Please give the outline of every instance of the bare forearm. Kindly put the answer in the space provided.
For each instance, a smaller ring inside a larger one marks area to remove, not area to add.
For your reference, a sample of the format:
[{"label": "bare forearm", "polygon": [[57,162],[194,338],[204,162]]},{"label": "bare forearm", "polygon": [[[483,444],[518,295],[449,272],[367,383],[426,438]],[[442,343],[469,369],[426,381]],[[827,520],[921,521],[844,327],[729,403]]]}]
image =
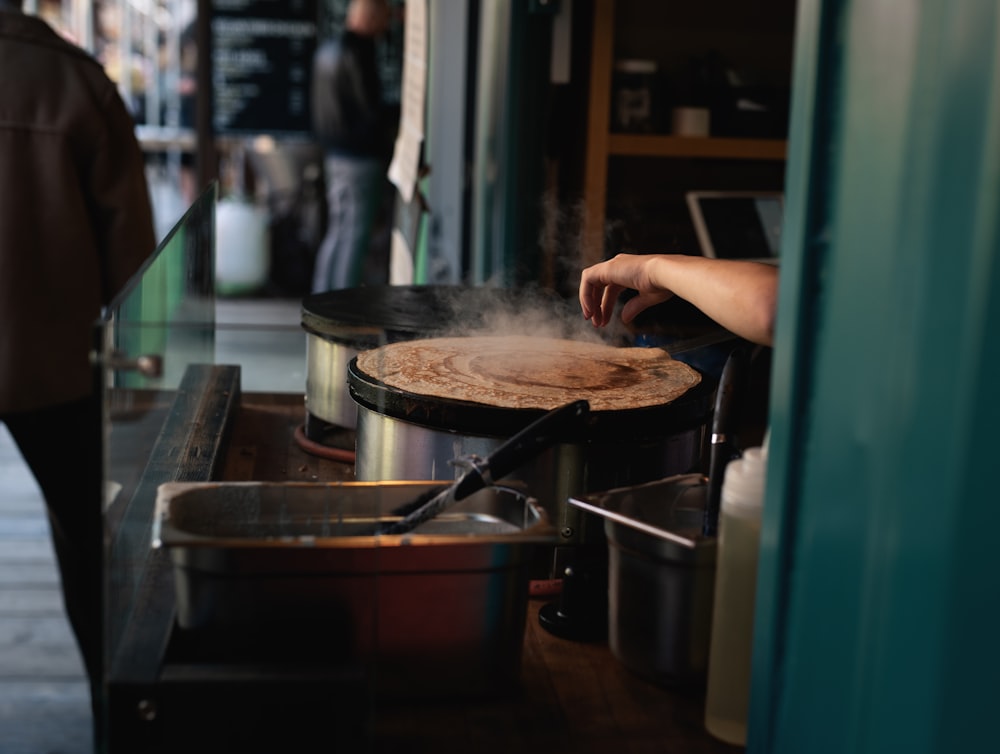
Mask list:
[{"label": "bare forearm", "polygon": [[725,328],[753,342],[772,346],[778,282],[778,271],[774,266],[755,262],[721,260],[679,255],[654,256],[651,262],[651,277],[657,284],[689,302]]},{"label": "bare forearm", "polygon": [[752,262],[721,260],[681,255],[620,255],[585,269],[582,274],[579,295],[583,314],[597,326],[607,325],[619,294],[628,288],[638,293],[626,303],[622,311],[622,320],[628,322],[645,309],[676,295],[688,301],[725,328],[751,341],[768,345],[772,345],[778,278],[777,269],[769,265]]}]

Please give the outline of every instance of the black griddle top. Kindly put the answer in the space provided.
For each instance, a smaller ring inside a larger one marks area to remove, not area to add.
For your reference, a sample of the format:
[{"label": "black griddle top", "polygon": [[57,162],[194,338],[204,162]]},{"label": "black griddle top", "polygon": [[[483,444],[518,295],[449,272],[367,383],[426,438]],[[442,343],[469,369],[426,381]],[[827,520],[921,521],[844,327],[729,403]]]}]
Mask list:
[{"label": "black griddle top", "polygon": [[399,332],[422,333],[434,330],[450,320],[455,310],[470,289],[464,286],[391,286],[387,285],[341,289],[308,296],[302,302],[302,324],[321,335],[326,332],[336,335],[345,327],[374,327]]},{"label": "black griddle top", "polygon": [[340,289],[308,296],[302,301],[302,327],[307,331],[327,340],[368,348],[384,343],[426,337],[466,334],[488,330],[498,322],[509,323],[531,311],[545,322],[560,321],[579,323],[578,304],[562,300],[547,292],[531,288],[517,290],[485,286],[443,285],[423,285],[401,286],[386,285]]}]

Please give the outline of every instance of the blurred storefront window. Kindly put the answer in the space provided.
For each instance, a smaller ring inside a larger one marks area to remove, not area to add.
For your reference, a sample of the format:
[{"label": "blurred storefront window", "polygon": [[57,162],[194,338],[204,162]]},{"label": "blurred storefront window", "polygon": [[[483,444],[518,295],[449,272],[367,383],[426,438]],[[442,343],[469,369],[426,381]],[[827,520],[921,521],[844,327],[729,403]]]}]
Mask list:
[{"label": "blurred storefront window", "polygon": [[195,56],[193,29],[197,7],[196,0],[27,0],[25,9],[42,17],[68,38],[93,54],[104,66],[109,76],[119,84],[122,94],[138,125],[153,128],[193,128],[187,109],[193,91]]},{"label": "blurred storefront window", "polygon": [[195,194],[194,159],[196,140],[194,116],[195,52],[194,28],[198,0],[26,0],[24,9],[43,18],[65,37],[90,52],[104,67],[110,78],[118,83],[121,94],[137,125],[137,135],[147,155],[148,171],[158,230],[167,230],[183,212]]},{"label": "blurred storefront window", "polygon": [[[158,236],[162,239],[211,180],[219,180],[221,197],[252,203],[268,216],[272,264],[270,287],[279,293],[299,293],[322,235],[324,193],[321,150],[313,138],[308,124],[293,119],[293,108],[283,109],[281,96],[288,102],[291,83],[311,74],[310,59],[316,36],[331,34],[343,24],[346,0],[25,0],[25,11],[41,16],[64,36],[92,54],[116,83],[135,121],[138,139],[146,155],[147,174]],[[274,15],[294,23],[300,36],[267,34],[255,25],[245,40],[230,41],[246,64],[246,80],[226,77],[227,71],[215,64],[210,71],[198,69],[198,40],[210,35],[217,62],[220,45],[215,19],[244,11],[256,22]],[[398,111],[402,70],[403,0],[390,0],[396,11],[386,42],[380,48],[380,63],[386,100]],[[219,124],[220,114],[235,96],[243,106],[238,126]],[[289,81],[274,85],[272,72],[288,65]],[[196,91],[198,81],[210,81],[214,92]],[[210,8],[211,20],[199,19],[199,9]],[[309,39],[301,39],[305,27],[310,26]],[[263,104],[267,118],[256,118]],[[197,107],[213,107],[210,115]],[[261,59],[267,65],[253,67]]]}]

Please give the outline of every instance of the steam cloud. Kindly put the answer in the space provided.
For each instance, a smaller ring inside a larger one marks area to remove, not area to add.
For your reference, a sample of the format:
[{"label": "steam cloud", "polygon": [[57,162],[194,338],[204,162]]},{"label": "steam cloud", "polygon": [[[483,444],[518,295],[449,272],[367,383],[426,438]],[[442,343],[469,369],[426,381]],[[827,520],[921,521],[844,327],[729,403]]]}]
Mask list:
[{"label": "steam cloud", "polygon": [[457,291],[443,303],[450,312],[448,319],[433,336],[438,337],[474,337],[516,335],[555,338],[598,343],[606,342],[600,333],[583,318],[576,300],[566,301],[551,292],[535,287],[520,288],[516,290],[486,287],[476,287]]}]

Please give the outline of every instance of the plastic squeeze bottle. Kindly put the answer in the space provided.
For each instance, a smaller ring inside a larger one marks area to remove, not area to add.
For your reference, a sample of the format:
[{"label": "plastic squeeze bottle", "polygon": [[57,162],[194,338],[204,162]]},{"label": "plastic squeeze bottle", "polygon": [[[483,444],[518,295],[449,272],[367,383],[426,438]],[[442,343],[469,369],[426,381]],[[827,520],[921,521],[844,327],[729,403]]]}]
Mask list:
[{"label": "plastic squeeze bottle", "polygon": [[737,745],[746,745],[746,739],[751,673],[751,656],[757,567],[766,470],[766,438],[764,447],[748,448],[741,457],[726,465],[721,495],[714,602],[708,670],[705,724],[709,733],[726,742]]}]

